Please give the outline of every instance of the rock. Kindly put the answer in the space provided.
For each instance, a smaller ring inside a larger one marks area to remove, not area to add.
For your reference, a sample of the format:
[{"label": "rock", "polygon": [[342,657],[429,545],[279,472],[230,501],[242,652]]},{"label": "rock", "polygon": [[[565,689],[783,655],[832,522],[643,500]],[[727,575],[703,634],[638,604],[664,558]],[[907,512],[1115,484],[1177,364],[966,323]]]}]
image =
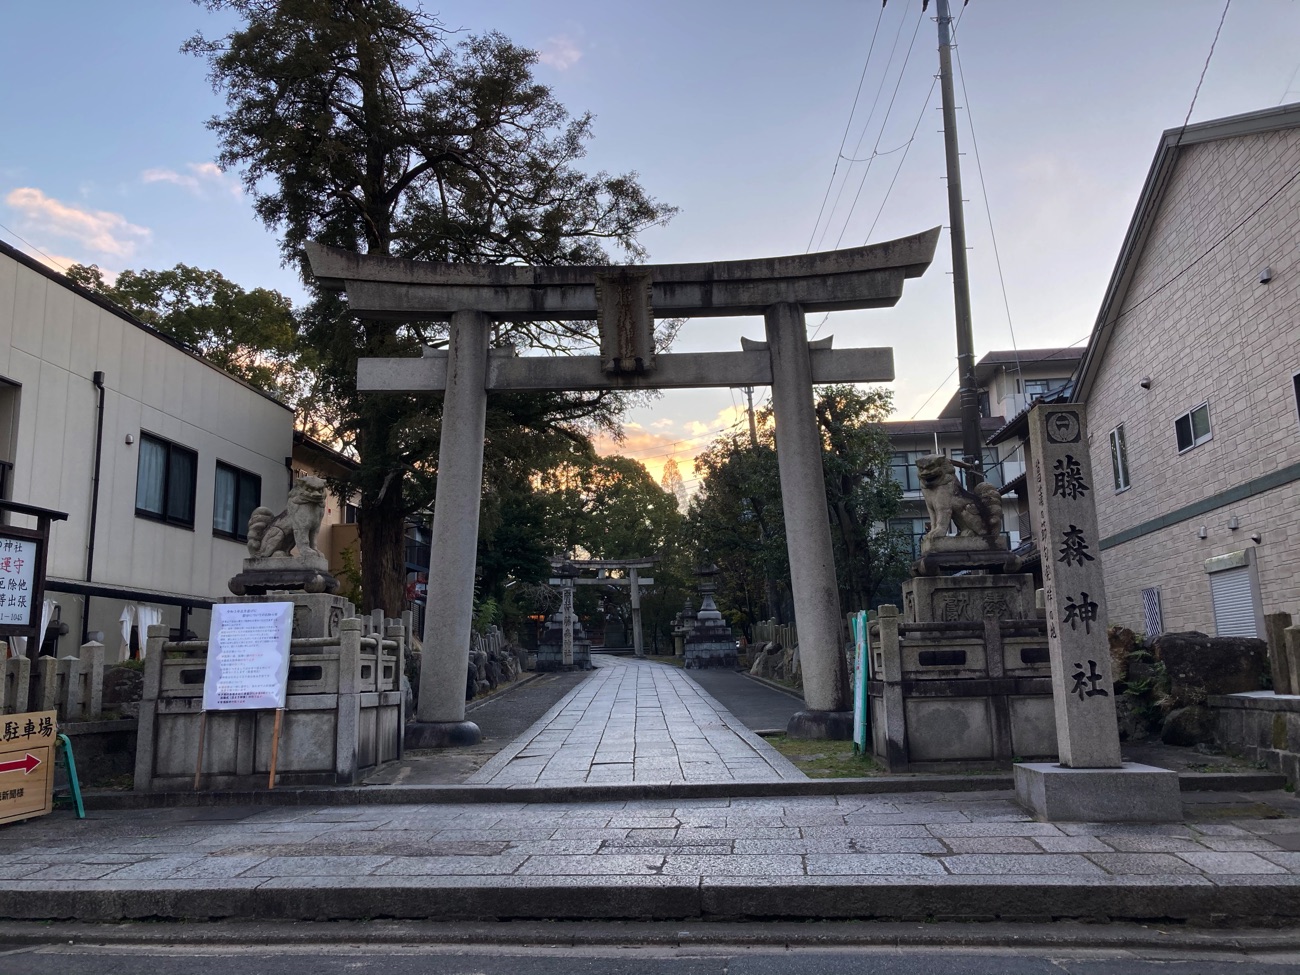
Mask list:
[{"label": "rock", "polygon": [[1130,694],[1117,694],[1115,698],[1116,712],[1120,741],[1142,741],[1149,737],[1151,729],[1141,703]]},{"label": "rock", "polygon": [[415,712],[415,700],[412,683],[404,673],[401,678],[400,685],[404,707],[404,712],[409,719],[413,719]]},{"label": "rock", "polygon": [[1161,740],[1166,744],[1186,747],[1214,741],[1216,720],[1214,710],[1204,705],[1191,705],[1170,712],[1165,719],[1161,732]]},{"label": "rock", "polygon": [[142,698],[144,671],[140,666],[118,665],[105,668],[103,675],[102,709],[106,711],[119,711],[125,714],[131,709],[123,706],[135,705],[134,712],[138,714],[138,705]]},{"label": "rock", "polygon": [[1131,629],[1116,625],[1108,628],[1107,632],[1112,660],[1112,676],[1115,681],[1124,680],[1127,672],[1129,656],[1137,650],[1137,636]]},{"label": "rock", "polygon": [[1174,707],[1205,703],[1207,696],[1260,690],[1262,677],[1267,667],[1267,643],[1260,639],[1241,637],[1211,637],[1195,631],[1163,634],[1153,642],[1152,654],[1165,665],[1170,685],[1170,701]]}]

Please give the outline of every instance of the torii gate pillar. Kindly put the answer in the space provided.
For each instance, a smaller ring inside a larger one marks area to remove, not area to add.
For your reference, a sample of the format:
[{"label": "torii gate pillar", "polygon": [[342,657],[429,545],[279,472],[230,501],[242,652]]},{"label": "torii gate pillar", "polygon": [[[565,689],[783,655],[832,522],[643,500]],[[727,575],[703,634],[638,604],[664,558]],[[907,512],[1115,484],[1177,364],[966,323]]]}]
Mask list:
[{"label": "torii gate pillar", "polygon": [[764,318],[772,371],[772,405],[777,420],[776,445],[793,598],[796,607],[806,710],[793,716],[788,731],[794,738],[851,738],[852,726],[847,668],[839,634],[840,607],[830,527],[827,516],[821,442],[813,407],[813,381],[804,312],[798,304],[780,303],[765,309]]}]

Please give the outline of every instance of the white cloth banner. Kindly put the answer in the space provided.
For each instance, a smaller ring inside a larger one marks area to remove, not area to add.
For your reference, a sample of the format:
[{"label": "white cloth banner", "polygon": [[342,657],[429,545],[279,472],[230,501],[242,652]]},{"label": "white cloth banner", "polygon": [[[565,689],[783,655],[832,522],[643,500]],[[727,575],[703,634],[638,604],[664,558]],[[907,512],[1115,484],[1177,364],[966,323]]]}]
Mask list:
[{"label": "white cloth banner", "polygon": [[[38,654],[40,645],[44,643],[44,637],[47,632],[57,604],[54,600],[46,599],[43,603],[42,608],[38,644]],[[28,637],[10,637],[10,654],[14,657],[21,657],[26,655]]]},{"label": "white cloth banner", "polygon": [[129,659],[130,653],[130,642],[131,630],[135,620],[136,610],[135,604],[126,603],[123,608],[119,620],[122,639],[118,657],[119,662]]},{"label": "white cloth banner", "polygon": [[139,659],[144,659],[146,655],[148,628],[162,622],[162,609],[146,604],[136,604],[136,624],[138,633],[139,649]]}]

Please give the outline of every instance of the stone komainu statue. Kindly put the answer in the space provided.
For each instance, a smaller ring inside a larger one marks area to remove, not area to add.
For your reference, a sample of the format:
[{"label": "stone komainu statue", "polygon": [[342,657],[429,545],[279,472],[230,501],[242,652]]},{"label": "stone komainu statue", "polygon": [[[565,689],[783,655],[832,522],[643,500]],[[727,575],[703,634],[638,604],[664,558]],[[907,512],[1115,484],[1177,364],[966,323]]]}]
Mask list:
[{"label": "stone komainu statue", "polygon": [[959,536],[997,537],[1001,531],[1002,506],[999,491],[987,482],[982,482],[969,492],[957,480],[954,462],[943,455],[926,455],[916,461],[922,491],[931,525],[926,537],[934,539],[946,537],[950,521],[956,524]]},{"label": "stone komainu statue", "polygon": [[286,510],[277,515],[265,507],[257,507],[250,516],[248,527],[248,549],[251,557],[289,556],[296,546],[298,555],[320,555],[316,542],[323,518],[326,495],[326,485],[323,478],[305,475],[298,480],[288,494]]}]

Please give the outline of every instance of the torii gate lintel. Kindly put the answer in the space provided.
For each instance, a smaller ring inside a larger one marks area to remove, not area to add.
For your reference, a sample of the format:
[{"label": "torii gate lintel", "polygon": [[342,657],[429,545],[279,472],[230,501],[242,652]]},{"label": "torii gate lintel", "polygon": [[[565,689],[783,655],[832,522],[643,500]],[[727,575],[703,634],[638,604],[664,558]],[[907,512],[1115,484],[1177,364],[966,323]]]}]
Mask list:
[{"label": "torii gate lintel", "polygon": [[[795,736],[849,738],[852,730],[847,669],[840,644],[840,613],[829,521],[825,514],[821,451],[811,395],[813,383],[892,380],[892,349],[815,349],[806,334],[805,313],[891,306],[900,299],[905,279],[921,275],[931,262],[940,232],[938,227],[912,237],[843,251],[745,261],[627,267],[514,267],[446,264],[364,256],[309,242],[307,249],[313,272],[323,286],[347,291],[350,308],[359,315],[388,320],[449,320],[447,352],[400,360],[362,360],[358,372],[359,391],[421,392],[444,389],[443,420],[417,725],[407,729],[407,746],[424,747],[477,742],[478,728],[466,720],[463,693],[468,662],[487,394],[494,389],[579,389],[768,384],[781,435],[777,447],[794,604],[800,630],[806,709],[792,719],[789,731]],[[762,314],[767,343],[745,342],[740,352],[656,355],[652,337],[653,318],[728,316]],[[487,349],[493,321],[592,320],[601,323],[600,356],[521,356]]]}]

